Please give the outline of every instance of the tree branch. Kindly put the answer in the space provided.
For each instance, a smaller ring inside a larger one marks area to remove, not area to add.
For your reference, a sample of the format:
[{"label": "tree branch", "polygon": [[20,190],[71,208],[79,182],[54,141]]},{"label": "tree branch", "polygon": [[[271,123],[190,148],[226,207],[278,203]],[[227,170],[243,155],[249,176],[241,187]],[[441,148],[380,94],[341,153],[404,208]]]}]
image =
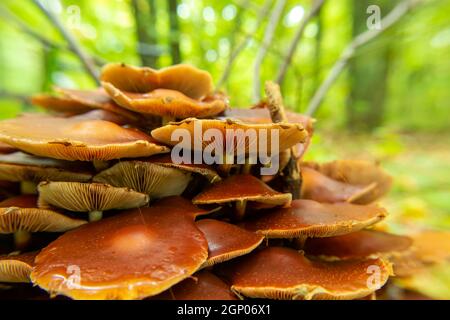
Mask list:
[{"label": "tree branch", "polygon": [[54,26],[68,43],[69,47],[78,57],[81,62],[88,73],[95,81],[99,86],[100,83],[96,69],[92,59],[86,54],[76,40],[72,35],[64,26],[57,16],[52,12],[45,7],[40,0],[33,0],[33,3],[45,14],[48,19]]},{"label": "tree branch", "polygon": [[258,18],[256,22],[255,26],[251,33],[247,33],[240,43],[234,48],[232,50],[223,73],[217,85],[218,90],[224,85],[228,79],[232,68],[235,61],[239,54],[245,49],[253,34],[256,33],[265,19],[267,14],[268,13],[272,3],[272,0],[266,0],[260,11],[258,13]]},{"label": "tree branch", "polygon": [[315,0],[309,13],[306,17],[304,17],[294,37],[293,41],[292,41],[288,50],[288,53],[285,58],[282,65],[276,78],[276,82],[281,85],[286,75],[288,68],[291,63],[296,50],[306,27],[312,18],[315,17],[320,10],[326,0]]},{"label": "tree branch", "polygon": [[346,47],[339,58],[331,69],[328,75],[314,95],[308,106],[306,113],[307,115],[311,116],[315,113],[322,102],[327,92],[334,83],[345,68],[349,60],[354,56],[357,49],[377,37],[396,23],[416,5],[421,1],[415,0],[405,0],[400,3],[380,21],[381,28],[377,29],[371,29],[364,32],[355,37],[351,43]]},{"label": "tree branch", "polygon": [[261,97],[260,93],[261,89],[261,80],[260,69],[263,61],[266,55],[268,49],[271,44],[274,37],[275,33],[277,27],[287,0],[278,0],[270,16],[268,24],[265,30],[265,35],[261,46],[256,57],[254,65],[254,75],[253,94],[253,98],[255,102],[259,101]]}]

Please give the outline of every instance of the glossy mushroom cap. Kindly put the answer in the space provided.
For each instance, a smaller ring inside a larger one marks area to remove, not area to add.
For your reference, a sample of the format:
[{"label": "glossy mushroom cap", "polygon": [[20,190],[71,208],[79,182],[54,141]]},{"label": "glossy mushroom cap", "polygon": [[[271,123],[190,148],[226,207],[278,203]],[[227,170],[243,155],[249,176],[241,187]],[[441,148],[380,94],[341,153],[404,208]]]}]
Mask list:
[{"label": "glossy mushroom cap", "polygon": [[88,161],[97,160],[108,160],[126,157],[130,158],[147,156],[170,151],[166,147],[159,145],[149,136],[135,129],[126,129],[108,121],[96,120],[85,121],[78,119],[47,117],[42,121],[38,121],[33,117],[23,117],[0,122],[0,140],[29,153],[41,156],[59,159]]},{"label": "glossy mushroom cap", "polygon": [[160,198],[182,194],[191,179],[191,175],[178,169],[163,166],[149,162],[135,160],[137,161],[123,161],[118,163],[96,175],[93,180],[95,182],[109,184],[116,187],[123,187],[130,188],[136,191],[147,194],[152,198]]},{"label": "glossy mushroom cap", "polygon": [[195,197],[192,200],[194,204],[219,204],[237,201],[249,201],[261,203],[271,206],[286,206],[290,204],[292,196],[290,193],[279,193],[268,186],[263,182],[255,177],[247,174],[248,175],[235,175],[225,179],[211,186]]},{"label": "glossy mushroom cap", "polygon": [[252,251],[260,245],[264,238],[264,237],[248,231],[232,224],[212,219],[205,219],[197,222],[196,224],[205,236],[208,243],[209,251],[208,260],[205,262],[204,267],[210,266],[247,254]]},{"label": "glossy mushroom cap", "polygon": [[368,230],[359,231],[335,237],[323,238],[310,238],[306,240],[303,249],[307,255],[319,256],[323,258],[332,259],[359,259],[364,258],[387,257],[405,252],[411,247],[412,239],[408,237],[396,235],[378,231]]},{"label": "glossy mushroom cap", "polygon": [[[36,265],[31,275],[32,282],[52,294],[61,294],[76,299],[140,299],[156,295],[160,293],[193,274],[207,260],[208,248],[206,240],[201,232],[195,225],[194,218],[198,211],[181,206],[182,200],[168,198],[172,204],[167,201],[158,202],[151,207],[135,209],[89,224],[63,235],[40,252],[36,259]],[[75,284],[70,280],[74,270],[68,267],[76,265],[79,277]]]},{"label": "glossy mushroom cap", "polygon": [[371,192],[376,186],[376,182],[366,186],[360,185],[354,185],[332,179],[316,170],[308,167],[302,167],[301,170],[302,177],[301,194],[301,199],[308,199],[320,202],[332,203],[341,202],[358,202],[358,199],[365,196],[366,194]]},{"label": "glossy mushroom cap", "polygon": [[[381,259],[374,259],[332,262],[314,261],[307,259],[303,254],[292,249],[280,247],[268,247],[264,249],[230,262],[225,265],[219,265],[219,272],[225,276],[231,283],[233,291],[243,296],[254,298],[287,299],[354,299],[366,296],[383,286],[391,273],[391,268],[388,262]],[[372,281],[374,269],[378,272],[376,281]]]},{"label": "glossy mushroom cap", "polygon": [[107,82],[111,84],[122,91],[140,93],[147,93],[157,89],[169,89],[178,91],[193,99],[201,99],[213,92],[213,83],[211,75],[207,72],[198,69],[189,65],[182,64],[172,66],[158,70],[146,67],[137,67],[129,66],[124,64],[112,63],[105,66],[102,71],[101,76],[102,82]]},{"label": "glossy mushroom cap", "polygon": [[237,296],[233,294],[228,285],[219,278],[210,272],[206,271],[201,271],[196,273],[191,277],[183,281],[159,295],[154,297],[155,300],[237,300]]},{"label": "glossy mushroom cap", "polygon": [[[157,140],[168,145],[175,145],[179,143],[179,139],[172,141],[172,134],[177,130],[187,130],[184,132],[189,132],[191,139],[191,149],[198,151],[200,147],[202,150],[212,144],[216,150],[225,150],[227,143],[234,142],[236,146],[241,146],[245,154],[252,153],[253,149],[267,151],[269,157],[271,154],[273,144],[277,144],[279,151],[281,151],[291,147],[298,143],[304,142],[308,134],[301,124],[280,123],[260,124],[248,124],[232,120],[202,119],[189,118],[179,122],[172,122],[162,127],[155,129],[151,132],[152,136]],[[210,129],[216,129],[216,132],[221,135],[221,141],[204,141],[198,146],[194,144],[194,140],[204,137],[196,137],[197,132],[196,128],[201,128],[203,133]],[[272,142],[272,134],[278,133],[278,140]],[[266,141],[260,139],[260,136],[264,136]],[[233,139],[233,141],[227,141],[227,139]],[[234,136],[229,136],[231,132]]]},{"label": "glossy mushroom cap", "polygon": [[24,195],[26,196],[19,196],[0,202],[0,234],[10,234],[18,231],[39,232],[64,232],[78,227],[87,223],[84,220],[74,219],[51,210],[36,208],[37,204],[37,198],[33,196]]},{"label": "glossy mushroom cap", "polygon": [[120,188],[98,183],[59,182],[43,182],[38,185],[39,198],[38,201],[39,207],[44,208],[51,206],[77,212],[105,211],[115,209],[127,209],[141,207],[147,204],[149,200],[148,195],[126,188]]},{"label": "glossy mushroom cap", "polygon": [[34,263],[37,252],[32,252],[28,253],[15,255],[0,255],[0,283],[30,283],[30,276]]},{"label": "glossy mushroom cap", "polygon": [[247,229],[263,235],[269,238],[323,237],[337,236],[357,231],[374,224],[384,219],[387,213],[384,209],[375,205],[357,205],[345,203],[329,204],[320,203],[310,200],[293,200],[290,208],[277,208],[268,210],[251,219],[244,221],[241,225]]},{"label": "glossy mushroom cap", "polygon": [[392,177],[384,171],[381,167],[374,163],[361,160],[337,160],[332,162],[322,164],[310,163],[303,163],[302,166],[309,166],[332,179],[353,185],[365,187],[375,184],[376,185],[369,190],[352,201],[353,203],[362,204],[366,204],[371,203],[385,195],[390,190],[392,183]]},{"label": "glossy mushroom cap", "polygon": [[77,163],[66,161],[47,158],[36,157],[19,151],[5,155],[0,155],[0,180],[21,182],[22,181],[31,181],[36,183],[47,180],[58,181],[75,181],[82,182],[89,181],[93,176],[92,172],[92,167],[85,163],[79,162]]}]

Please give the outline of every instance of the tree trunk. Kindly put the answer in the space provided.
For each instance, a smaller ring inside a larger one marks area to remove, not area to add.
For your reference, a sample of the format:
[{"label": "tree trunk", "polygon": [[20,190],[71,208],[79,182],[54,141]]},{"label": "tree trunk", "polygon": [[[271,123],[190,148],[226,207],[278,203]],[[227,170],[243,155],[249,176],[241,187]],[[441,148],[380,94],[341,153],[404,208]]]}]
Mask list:
[{"label": "tree trunk", "polygon": [[172,64],[176,64],[180,63],[182,59],[181,55],[180,44],[180,29],[178,17],[177,12],[178,0],[168,0],[168,5],[170,25],[170,49],[172,60]]},{"label": "tree trunk", "polygon": [[157,16],[155,0],[133,0],[132,3],[133,7],[137,33],[138,42],[137,46],[142,65],[157,68],[159,57],[161,53],[158,44],[158,40],[156,26]]}]

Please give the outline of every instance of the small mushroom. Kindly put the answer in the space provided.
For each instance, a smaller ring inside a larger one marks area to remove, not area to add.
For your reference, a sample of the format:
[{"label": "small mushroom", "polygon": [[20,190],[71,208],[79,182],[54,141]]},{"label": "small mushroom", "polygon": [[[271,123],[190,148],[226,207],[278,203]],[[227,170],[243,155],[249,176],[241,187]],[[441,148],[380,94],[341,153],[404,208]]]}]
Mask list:
[{"label": "small mushroom", "polygon": [[267,186],[264,182],[251,175],[248,174],[244,175],[237,175],[231,176],[207,188],[201,193],[192,199],[193,203],[200,205],[235,203],[237,218],[242,219],[245,214],[247,202],[257,203],[262,204],[266,207],[287,206],[291,203],[292,195],[289,193],[280,193]]},{"label": "small mushroom", "polygon": [[144,206],[149,203],[149,196],[145,194],[126,188],[121,188],[99,183],[60,182],[41,182],[38,186],[39,197],[38,202],[39,207],[43,208],[47,208],[52,206],[76,212],[89,212],[89,221],[95,221],[101,219],[103,211],[115,209],[125,209],[136,208]]},{"label": "small mushroom", "polygon": [[30,283],[30,276],[34,263],[37,252],[29,252],[31,253],[3,255],[0,255],[0,283]]},{"label": "small mushroom", "polygon": [[136,160],[122,161],[101,172],[94,177],[92,181],[111,185],[117,187],[126,187],[142,193],[148,194],[151,199],[179,195],[186,189],[191,178],[191,174],[178,169],[163,166],[146,161]]},{"label": "small mushroom", "polygon": [[120,90],[128,92],[141,93],[147,93],[157,89],[169,89],[178,91],[193,99],[201,99],[213,92],[213,83],[211,75],[207,72],[185,64],[176,65],[158,70],[146,67],[135,67],[123,64],[113,63],[103,67],[101,74],[101,81],[110,83]]},{"label": "small mushroom", "polygon": [[354,185],[329,178],[329,177],[309,167],[302,167],[301,170],[302,176],[301,195],[302,199],[308,199],[320,202],[334,203],[339,202],[347,202],[352,203],[356,202],[367,194],[373,191],[377,186],[376,181],[368,185]]},{"label": "small mushroom", "polygon": [[320,164],[314,163],[302,163],[301,167],[310,167],[330,178],[347,184],[358,186],[364,188],[376,184],[368,192],[358,195],[358,197],[352,200],[353,203],[362,204],[366,204],[371,203],[380,198],[390,190],[392,183],[392,177],[388,174],[378,165],[369,161],[357,160],[337,160],[332,162]]},{"label": "small mushroom", "polygon": [[[76,299],[140,299],[156,295],[166,290],[195,273],[206,260],[208,255],[208,245],[201,231],[195,226],[194,218],[201,211],[186,200],[172,197],[157,202],[153,206],[131,210],[81,227],[73,231],[67,232],[41,251],[35,260],[36,264],[31,275],[32,282],[53,295],[60,294]],[[77,280],[72,276],[76,270]]]},{"label": "small mushroom", "polygon": [[208,243],[209,251],[208,260],[204,263],[203,267],[207,267],[247,254],[259,246],[264,239],[264,237],[248,231],[232,224],[212,219],[204,219],[195,223],[205,236]]},{"label": "small mushroom", "polygon": [[157,144],[151,137],[135,129],[122,128],[116,124],[107,121],[97,120],[86,121],[77,119],[50,117],[45,117],[44,121],[37,121],[32,117],[23,117],[15,119],[0,121],[0,140],[29,153],[39,156],[68,160],[77,160],[86,161],[141,157],[170,151],[167,147]]},{"label": "small mushroom", "polygon": [[237,297],[233,293],[228,285],[218,277],[212,273],[204,270],[196,273],[191,277],[183,281],[162,293],[152,298],[155,300],[237,300]]},{"label": "small mushroom", "polygon": [[310,200],[293,200],[290,208],[277,208],[269,210],[253,218],[243,222],[242,226],[247,229],[263,235],[269,238],[294,238],[317,237],[328,237],[342,235],[357,231],[374,224],[385,218],[387,214],[386,210],[376,205],[357,205],[345,203],[328,204],[320,203]]},{"label": "small mushroom", "polygon": [[[364,297],[377,290],[385,284],[392,272],[389,263],[382,259],[372,259],[330,262],[309,260],[302,253],[292,249],[280,247],[268,247],[260,251],[255,252],[223,265],[219,265],[219,273],[224,276],[230,281],[232,290],[238,294],[246,297],[255,298],[284,299],[355,299]],[[376,278],[372,275],[377,272]]]},{"label": "small mushroom", "polygon": [[0,234],[14,234],[15,238],[16,247],[21,248],[27,245],[30,238],[30,233],[37,232],[64,232],[78,227],[86,223],[84,220],[74,219],[54,211],[45,209],[37,208],[37,197],[29,195],[22,195],[5,200],[0,203]]}]

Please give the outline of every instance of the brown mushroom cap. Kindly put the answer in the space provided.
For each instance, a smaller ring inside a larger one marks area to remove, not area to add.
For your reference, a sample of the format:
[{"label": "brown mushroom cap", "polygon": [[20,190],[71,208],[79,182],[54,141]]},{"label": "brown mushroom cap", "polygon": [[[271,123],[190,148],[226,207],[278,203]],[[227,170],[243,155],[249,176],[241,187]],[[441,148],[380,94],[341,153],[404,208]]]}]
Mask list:
[{"label": "brown mushroom cap", "polygon": [[0,154],[3,154],[1,155],[12,153],[17,151],[17,149],[13,147],[8,144],[1,142],[0,143]]},{"label": "brown mushroom cap", "polygon": [[[184,129],[189,132],[191,137],[195,137],[195,132],[194,128],[199,125],[202,129],[203,133],[210,129],[217,129],[222,135],[223,144],[217,146],[225,149],[227,141],[227,131],[233,133],[241,132],[246,133],[254,131],[256,139],[250,140],[242,134],[236,134],[234,143],[237,145],[243,144],[246,153],[249,152],[250,146],[254,144],[257,148],[261,148],[262,142],[259,140],[260,132],[266,133],[267,140],[264,149],[270,152],[272,143],[271,139],[273,130],[278,131],[279,140],[274,142],[278,143],[278,149],[281,151],[291,147],[296,144],[304,142],[308,134],[301,124],[280,123],[258,124],[247,124],[233,120],[201,119],[189,118],[179,122],[172,122],[162,127],[155,129],[151,132],[152,136],[157,140],[165,144],[172,145],[178,144],[180,140],[172,141],[172,134],[175,130]],[[216,142],[202,141],[202,149],[211,144]],[[191,139],[191,148],[196,151],[194,143],[194,139]]]},{"label": "brown mushroom cap", "polygon": [[122,161],[103,171],[96,175],[93,180],[95,182],[109,184],[116,187],[127,187],[139,192],[147,194],[152,198],[159,198],[176,195],[180,195],[187,187],[191,179],[191,175],[178,169],[163,166],[149,162],[136,160],[137,161]]},{"label": "brown mushroom cap", "polygon": [[22,195],[0,202],[0,234],[10,234],[21,230],[31,232],[64,232],[78,227],[86,223],[84,220],[74,219],[53,211],[44,209],[36,208],[37,204],[37,196]]},{"label": "brown mushroom cap", "polygon": [[155,300],[237,300],[237,297],[232,292],[229,286],[219,278],[210,272],[206,271],[199,271],[189,278],[183,281],[159,295],[154,297]]},{"label": "brown mushroom cap", "polygon": [[168,148],[157,144],[151,137],[135,129],[126,129],[107,121],[95,120],[85,121],[76,119],[45,117],[44,121],[38,121],[33,117],[23,117],[0,122],[0,140],[32,154],[59,159],[88,161],[97,160],[108,160],[126,157],[130,158],[148,156],[154,154],[168,152]]},{"label": "brown mushroom cap", "polygon": [[412,241],[410,237],[396,235],[378,231],[370,230],[359,231],[335,237],[321,238],[311,238],[307,239],[303,247],[307,255],[319,256],[323,258],[332,259],[359,259],[364,258],[387,257],[405,252],[411,247]]},{"label": "brown mushroom cap", "polygon": [[360,185],[354,185],[332,179],[316,170],[308,167],[302,167],[301,171],[302,175],[302,182],[301,189],[302,199],[308,199],[320,202],[334,203],[339,202],[358,202],[359,199],[372,191],[377,186],[376,182],[366,186]]},{"label": "brown mushroom cap", "polygon": [[[391,272],[390,264],[381,259],[373,259],[350,261],[325,262],[308,260],[303,254],[292,249],[280,247],[268,247],[262,250],[252,253],[241,258],[219,266],[220,272],[227,277],[232,285],[232,290],[243,296],[254,298],[293,299],[354,299],[366,296],[385,284]],[[369,279],[372,275],[371,270],[376,268],[379,273],[377,278],[379,282],[373,286]]]},{"label": "brown mushroom cap", "polygon": [[204,219],[195,223],[205,236],[208,243],[209,251],[208,259],[203,266],[206,267],[214,265],[249,253],[259,246],[264,239],[264,237],[248,231],[232,224],[212,219]]},{"label": "brown mushroom cap", "polygon": [[113,63],[103,67],[100,79],[104,82],[108,82],[123,91],[141,93],[147,93],[157,89],[169,89],[178,91],[193,99],[200,99],[210,94],[213,90],[213,83],[211,75],[207,72],[185,64],[176,65],[158,70],[146,67],[134,67],[123,64]]},{"label": "brown mushroom cap", "polygon": [[216,204],[227,203],[237,201],[248,201],[261,203],[273,206],[282,206],[290,204],[292,197],[291,193],[280,193],[267,186],[264,182],[249,174],[237,175],[231,176],[211,186],[195,197],[192,200],[194,204]]},{"label": "brown mushroom cap", "polygon": [[32,104],[45,108],[47,110],[52,111],[58,113],[70,115],[84,113],[89,111],[93,109],[92,107],[81,102],[75,101],[69,97],[65,97],[57,96],[49,94],[37,94],[32,96],[31,100]]},{"label": "brown mushroom cap", "polygon": [[166,89],[156,89],[148,93],[137,93],[122,91],[110,83],[104,82],[102,85],[115,102],[122,107],[135,112],[156,116],[173,118],[178,119],[182,119],[190,117],[196,117],[201,118],[214,116],[222,112],[227,106],[227,102],[222,96],[210,97],[206,100],[195,100],[178,91]]},{"label": "brown mushroom cap", "polygon": [[34,263],[37,252],[32,252],[28,253],[14,255],[0,255],[0,283],[4,282],[7,283],[30,283],[30,276]]},{"label": "brown mushroom cap", "polygon": [[302,166],[309,166],[332,179],[353,185],[362,186],[368,186],[372,184],[376,184],[370,191],[365,193],[352,201],[355,203],[360,204],[371,203],[383,196],[390,190],[392,183],[392,177],[388,174],[378,165],[369,161],[357,160],[338,160],[327,163],[320,164],[312,163],[302,163]]},{"label": "brown mushroom cap", "polygon": [[45,180],[60,181],[76,181],[81,182],[88,181],[92,178],[91,167],[85,163],[80,162],[76,163],[66,161],[47,158],[36,157],[19,151],[5,155],[0,155],[0,180],[21,182],[22,181],[30,181],[38,183]]},{"label": "brown mushroom cap", "polygon": [[[183,202],[168,198],[161,203],[157,203],[150,207],[136,209],[83,226],[73,231],[66,233],[41,251],[36,260],[36,265],[31,275],[32,282],[52,294],[61,294],[76,299],[138,299],[156,295],[193,274],[206,261],[208,249],[207,242],[200,230],[195,226],[194,217],[197,210],[186,211],[183,207],[171,205],[170,201],[176,204]],[[79,271],[79,282],[74,286],[69,285],[70,275],[69,266],[76,266]]]},{"label": "brown mushroom cap", "polygon": [[328,237],[341,235],[357,231],[374,224],[384,219],[387,214],[385,209],[375,205],[357,205],[345,203],[327,204],[320,203],[310,200],[293,200],[290,208],[280,208],[272,209],[251,219],[243,222],[242,226],[247,229],[263,235],[269,238],[323,237]]},{"label": "brown mushroom cap", "polygon": [[38,186],[39,197],[38,201],[39,207],[46,208],[52,206],[76,212],[80,212],[103,211],[115,209],[125,209],[141,207],[147,204],[149,200],[148,195],[126,188],[120,188],[98,183],[61,182],[41,182]]}]

